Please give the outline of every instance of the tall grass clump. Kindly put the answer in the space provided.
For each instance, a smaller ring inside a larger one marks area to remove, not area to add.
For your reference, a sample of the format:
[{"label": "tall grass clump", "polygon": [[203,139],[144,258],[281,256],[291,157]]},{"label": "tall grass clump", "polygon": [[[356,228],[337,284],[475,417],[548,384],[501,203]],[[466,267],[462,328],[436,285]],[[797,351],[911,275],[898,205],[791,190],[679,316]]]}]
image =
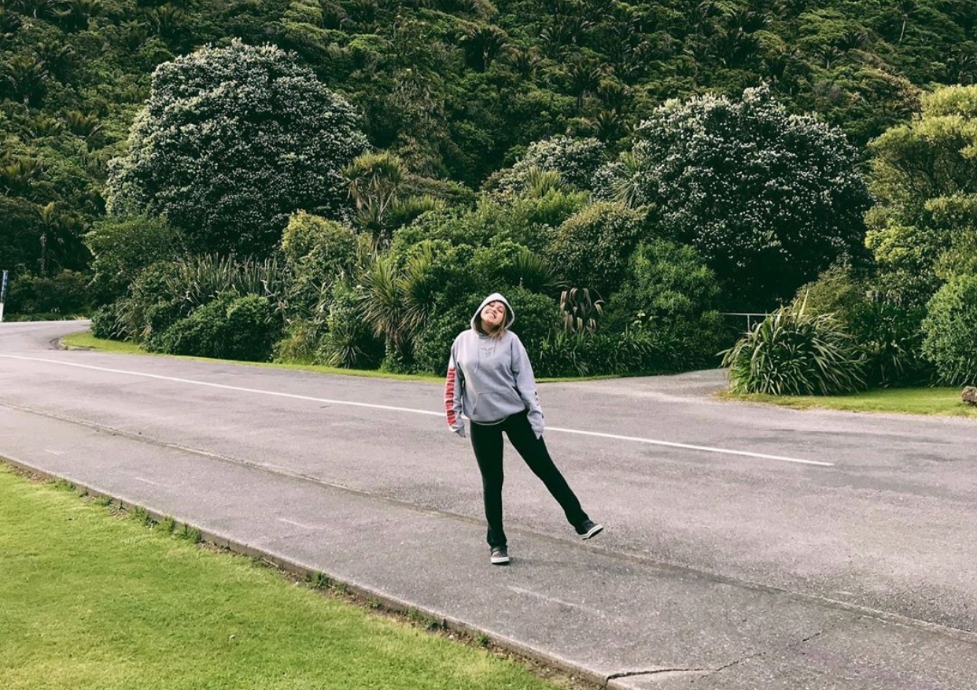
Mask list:
[{"label": "tall grass clump", "polygon": [[807,312],[805,301],[778,308],[723,354],[723,366],[729,367],[730,388],[735,392],[780,395],[827,395],[851,392],[865,387],[864,358],[857,345],[831,314],[812,314]]}]

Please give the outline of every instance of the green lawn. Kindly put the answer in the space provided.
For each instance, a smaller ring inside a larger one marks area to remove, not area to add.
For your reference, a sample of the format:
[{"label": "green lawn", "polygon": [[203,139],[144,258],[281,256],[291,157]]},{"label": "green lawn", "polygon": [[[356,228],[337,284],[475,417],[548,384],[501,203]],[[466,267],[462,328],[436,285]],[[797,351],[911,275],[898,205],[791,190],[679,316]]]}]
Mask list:
[{"label": "green lawn", "polygon": [[175,537],[160,526],[151,529],[136,520],[120,518],[94,502],[48,484],[33,483],[0,464],[0,686],[6,690],[70,689],[77,688],[160,690],[324,688],[406,690],[425,688],[541,689],[554,687],[513,662],[358,607],[336,596],[319,594],[243,557],[214,551]]},{"label": "green lawn", "polygon": [[92,335],[90,331],[85,331],[66,336],[61,339],[61,343],[69,349],[89,349],[108,352],[113,352],[129,354],[150,354],[143,350],[137,345],[131,342],[110,340],[97,338]]},{"label": "green lawn", "polygon": [[725,399],[751,401],[769,403],[799,409],[820,408],[860,412],[875,412],[932,415],[944,415],[977,417],[977,407],[968,406],[961,401],[959,388],[910,388],[908,389],[882,389],[841,396],[788,396],[720,394]]}]

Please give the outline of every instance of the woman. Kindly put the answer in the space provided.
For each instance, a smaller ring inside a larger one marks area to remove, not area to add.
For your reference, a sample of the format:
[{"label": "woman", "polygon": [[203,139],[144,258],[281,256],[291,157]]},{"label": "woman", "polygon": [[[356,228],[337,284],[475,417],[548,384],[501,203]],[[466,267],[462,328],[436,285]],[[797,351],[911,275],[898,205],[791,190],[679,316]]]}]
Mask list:
[{"label": "woman", "polygon": [[536,475],[540,478],[563,509],[567,519],[581,537],[588,539],[598,534],[604,527],[591,521],[549,455],[543,438],[544,420],[538,399],[533,372],[526,350],[517,336],[509,330],[515,316],[511,307],[501,294],[495,293],[485,299],[471,319],[471,329],[461,332],[452,345],[445,390],[445,406],[449,427],[462,438],[466,435],[462,412],[471,420],[471,441],[482,476],[485,510],[488,525],[487,538],[491,551],[491,564],[504,565],[510,562],[502,520],[503,453],[503,432]]}]

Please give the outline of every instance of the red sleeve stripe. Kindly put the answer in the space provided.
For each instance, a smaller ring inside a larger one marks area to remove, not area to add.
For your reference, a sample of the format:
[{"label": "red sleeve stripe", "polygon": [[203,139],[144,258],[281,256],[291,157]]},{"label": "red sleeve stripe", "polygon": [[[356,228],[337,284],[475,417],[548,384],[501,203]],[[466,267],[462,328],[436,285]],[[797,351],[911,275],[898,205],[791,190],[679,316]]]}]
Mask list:
[{"label": "red sleeve stripe", "polygon": [[456,373],[454,368],[448,368],[445,390],[445,410],[449,426],[455,426],[457,419],[454,408],[454,398],[456,379]]}]

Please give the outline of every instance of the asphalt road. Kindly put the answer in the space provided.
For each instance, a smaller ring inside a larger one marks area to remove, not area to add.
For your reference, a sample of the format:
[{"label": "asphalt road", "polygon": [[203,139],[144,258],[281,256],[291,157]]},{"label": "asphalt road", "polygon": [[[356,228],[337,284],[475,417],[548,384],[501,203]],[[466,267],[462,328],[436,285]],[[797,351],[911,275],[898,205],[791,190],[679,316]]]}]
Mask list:
[{"label": "asphalt road", "polygon": [[717,401],[709,395],[723,383],[720,373],[540,385],[550,451],[589,513],[608,529],[592,543],[578,542],[555,503],[509,447],[504,504],[513,566],[491,568],[481,520],[480,481],[469,445],[450,434],[441,415],[441,386],[165,358],[55,350],[51,341],[85,324],[0,324],[0,454],[151,507],[272,554],[314,567],[398,601],[407,602],[623,688],[964,689],[977,687],[977,429],[974,420],[801,411]]}]

